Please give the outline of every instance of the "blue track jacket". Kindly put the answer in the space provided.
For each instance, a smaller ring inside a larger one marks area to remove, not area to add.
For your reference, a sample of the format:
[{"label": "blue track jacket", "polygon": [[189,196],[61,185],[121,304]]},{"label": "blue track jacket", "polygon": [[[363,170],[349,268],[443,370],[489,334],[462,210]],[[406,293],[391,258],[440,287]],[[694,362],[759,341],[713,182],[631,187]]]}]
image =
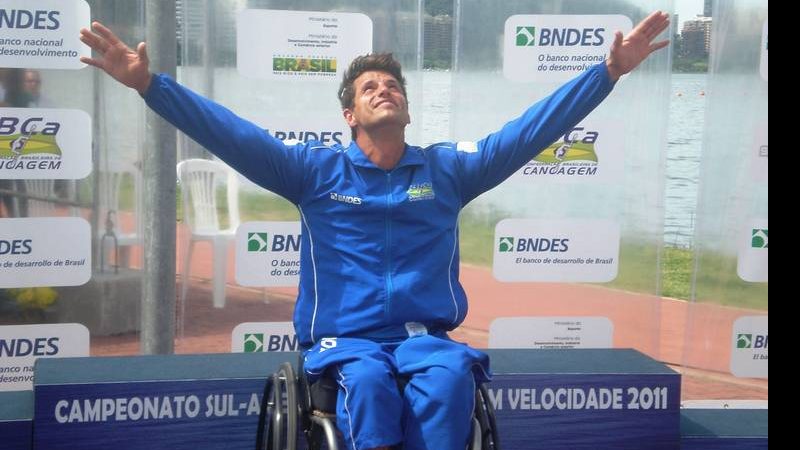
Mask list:
[{"label": "blue track jacket", "polygon": [[294,324],[301,345],[307,348],[324,337],[356,337],[382,342],[402,340],[410,335],[405,324],[422,324],[433,333],[453,330],[467,315],[467,299],[459,280],[458,220],[461,209],[474,198],[502,182],[590,113],[613,89],[605,64],[601,62],[566,84],[496,132],[475,143],[442,143],[423,148],[406,145],[405,153],[395,168],[386,172],[372,163],[354,141],[347,149],[337,144],[329,147],[314,141],[288,146],[258,126],[239,117],[227,109],[184,88],[165,75],[155,75],[144,99],[153,110],[255,183],[293,202],[300,212],[302,231],[299,294],[294,313]]}]

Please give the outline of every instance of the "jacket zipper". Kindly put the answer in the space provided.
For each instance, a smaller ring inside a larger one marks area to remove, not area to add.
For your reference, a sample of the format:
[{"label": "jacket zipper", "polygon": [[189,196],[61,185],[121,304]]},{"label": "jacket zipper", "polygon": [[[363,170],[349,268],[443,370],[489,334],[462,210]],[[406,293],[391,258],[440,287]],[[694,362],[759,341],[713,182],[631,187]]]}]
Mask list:
[{"label": "jacket zipper", "polygon": [[392,189],[391,176],[391,172],[387,172],[386,175],[387,184],[385,228],[386,234],[385,263],[385,273],[386,293],[387,297],[384,309],[387,316],[389,315],[391,299],[392,298],[393,286],[391,272],[391,216]]}]

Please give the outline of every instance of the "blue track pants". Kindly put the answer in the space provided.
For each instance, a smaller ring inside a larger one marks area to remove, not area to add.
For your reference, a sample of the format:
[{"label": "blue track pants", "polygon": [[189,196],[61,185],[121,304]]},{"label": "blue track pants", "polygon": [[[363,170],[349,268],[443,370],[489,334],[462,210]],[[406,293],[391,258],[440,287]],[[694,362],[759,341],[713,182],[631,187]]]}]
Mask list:
[{"label": "blue track pants", "polygon": [[[325,338],[307,351],[305,357],[305,370],[311,381],[320,376],[330,376],[336,379],[340,386],[337,405],[337,426],[344,436],[348,450],[361,450],[401,444],[401,448],[408,450],[465,450],[470,435],[475,393],[475,383],[489,381],[488,355],[443,336],[421,335],[396,343],[380,343],[354,338]],[[398,391],[396,374],[409,380],[403,392]]]}]

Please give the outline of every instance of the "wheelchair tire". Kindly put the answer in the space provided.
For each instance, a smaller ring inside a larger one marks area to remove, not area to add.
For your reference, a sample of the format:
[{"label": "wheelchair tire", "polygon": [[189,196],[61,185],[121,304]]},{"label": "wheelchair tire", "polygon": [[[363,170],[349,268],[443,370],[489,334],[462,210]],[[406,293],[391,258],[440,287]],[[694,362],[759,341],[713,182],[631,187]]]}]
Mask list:
[{"label": "wheelchair tire", "polygon": [[476,407],[475,416],[480,425],[481,430],[482,450],[499,450],[500,448],[496,420],[493,406],[485,384],[481,384],[476,391]]},{"label": "wheelchair tire", "polygon": [[[271,440],[271,450],[297,450],[297,442],[298,410],[297,385],[297,379],[290,363],[282,363],[279,369],[272,377],[273,384],[272,397],[273,408],[272,423],[270,428]],[[284,403],[284,394],[286,398]]]},{"label": "wheelchair tire", "polygon": [[265,379],[265,387],[261,399],[261,408],[258,422],[256,440],[256,450],[271,450],[272,430],[272,417],[274,406],[272,402],[273,390],[273,381],[272,376]]}]

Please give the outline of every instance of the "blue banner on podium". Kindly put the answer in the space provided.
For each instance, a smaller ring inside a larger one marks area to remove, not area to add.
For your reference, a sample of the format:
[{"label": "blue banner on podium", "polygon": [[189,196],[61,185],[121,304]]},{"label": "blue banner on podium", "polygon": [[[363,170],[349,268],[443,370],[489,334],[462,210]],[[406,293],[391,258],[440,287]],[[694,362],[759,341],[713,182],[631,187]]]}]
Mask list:
[{"label": "blue banner on podium", "polygon": [[[145,356],[111,358],[65,358],[36,360],[34,448],[61,449],[148,449],[161,448],[173,450],[222,449],[253,449],[255,445],[262,397],[267,377],[276,371],[282,362],[297,360],[297,354],[288,352],[199,355]],[[495,407],[501,444],[505,450],[528,450],[534,442],[538,449],[678,450],[680,446],[680,374],[636,351],[620,349],[586,350],[488,350],[495,378],[488,386],[490,399]],[[298,448],[306,447],[301,438]]]},{"label": "blue banner on podium", "polygon": [[115,358],[68,358],[36,361],[34,448],[59,449],[148,449],[161,448],[175,450],[220,449],[252,449],[255,445],[261,402],[267,377],[277,370],[279,364],[297,357],[295,353],[264,354],[233,354],[125,357]]},{"label": "blue banner on podium", "polygon": [[[35,447],[50,449],[74,449],[77,442],[82,449],[132,448],[196,449],[222,449],[254,447],[262,394],[264,389],[264,380],[242,379],[221,380],[111,383],[94,385],[89,389],[83,385],[43,386],[37,389],[36,396],[37,405]],[[51,432],[38,432],[40,428]]]},{"label": "blue banner on podium", "polygon": [[662,364],[636,351],[623,349],[607,350],[570,349],[566,350],[489,350],[495,377],[488,387],[496,413],[501,443],[504,449],[528,449],[533,447],[554,450],[597,449],[620,450],[676,450],[680,448],[679,431],[680,375]]}]

